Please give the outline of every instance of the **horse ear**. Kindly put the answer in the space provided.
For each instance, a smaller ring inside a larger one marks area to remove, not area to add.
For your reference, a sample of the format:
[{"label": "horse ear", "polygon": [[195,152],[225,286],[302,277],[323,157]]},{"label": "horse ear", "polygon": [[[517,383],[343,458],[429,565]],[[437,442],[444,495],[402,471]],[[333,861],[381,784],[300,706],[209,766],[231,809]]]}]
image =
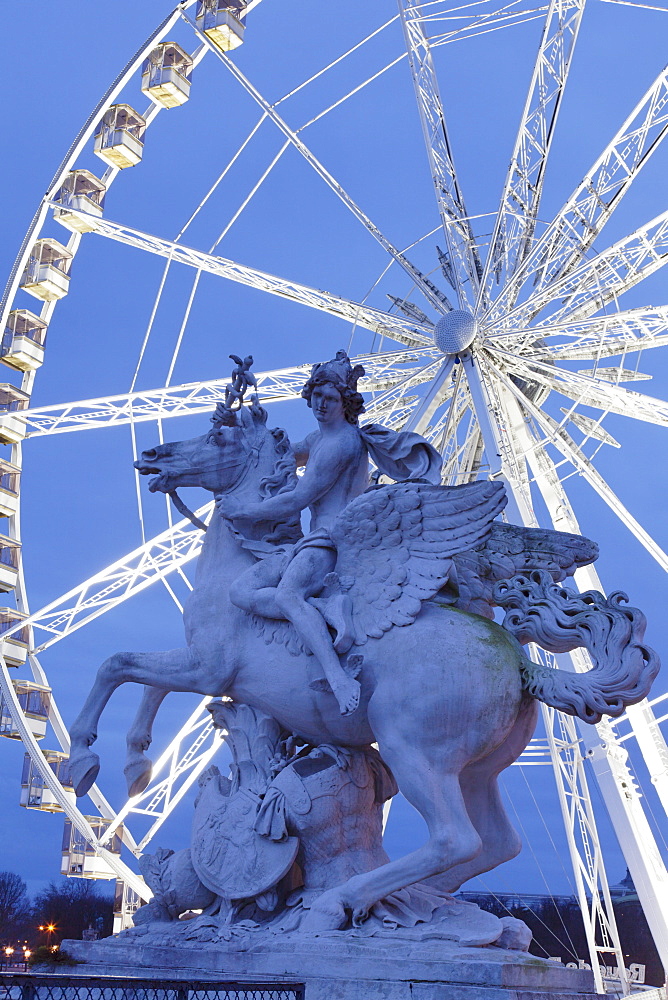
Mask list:
[{"label": "horse ear", "polygon": [[267,411],[259,404],[259,395],[255,392],[251,397],[250,413],[256,425],[265,425],[268,417]]}]

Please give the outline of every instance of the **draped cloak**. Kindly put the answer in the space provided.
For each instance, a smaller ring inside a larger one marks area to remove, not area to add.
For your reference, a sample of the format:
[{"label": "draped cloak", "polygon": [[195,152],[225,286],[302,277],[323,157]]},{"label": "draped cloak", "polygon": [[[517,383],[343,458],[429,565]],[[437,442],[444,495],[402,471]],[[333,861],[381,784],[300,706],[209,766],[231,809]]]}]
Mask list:
[{"label": "draped cloak", "polygon": [[372,460],[376,465],[380,472],[397,481],[416,479],[426,480],[434,485],[440,485],[442,458],[433,446],[418,434],[407,431],[396,432],[381,425],[372,423],[359,428],[359,432]]}]

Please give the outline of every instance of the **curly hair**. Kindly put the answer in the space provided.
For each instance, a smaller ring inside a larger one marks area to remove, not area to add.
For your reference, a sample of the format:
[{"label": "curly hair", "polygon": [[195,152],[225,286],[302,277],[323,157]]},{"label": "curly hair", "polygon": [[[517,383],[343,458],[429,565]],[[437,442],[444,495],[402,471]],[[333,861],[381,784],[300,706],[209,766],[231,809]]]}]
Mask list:
[{"label": "curly hair", "polygon": [[356,425],[360,414],[365,411],[363,395],[354,389],[346,385],[323,370],[311,376],[303,387],[301,395],[307,402],[310,409],[312,405],[311,400],[313,392],[317,386],[330,385],[339,392],[342,400],[344,414],[347,421],[351,424]]}]

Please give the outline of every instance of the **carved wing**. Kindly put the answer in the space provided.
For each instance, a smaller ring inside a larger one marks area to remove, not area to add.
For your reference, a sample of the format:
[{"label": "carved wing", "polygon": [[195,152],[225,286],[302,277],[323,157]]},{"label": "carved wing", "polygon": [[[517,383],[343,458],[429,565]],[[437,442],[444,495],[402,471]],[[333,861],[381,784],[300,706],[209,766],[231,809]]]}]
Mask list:
[{"label": "carved wing", "polygon": [[595,543],[583,536],[545,529],[524,527],[499,522],[494,524],[483,542],[469,551],[459,553],[455,557],[459,594],[456,607],[493,619],[493,608],[497,602],[492,598],[496,582],[509,579],[519,573],[529,573],[534,570],[544,570],[550,573],[555,584],[572,575],[577,568],[592,563],[598,556],[598,548]]},{"label": "carved wing", "polygon": [[418,483],[403,483],[373,488],[352,501],[338,517],[332,531],[338,554],[336,568],[340,589],[352,598],[354,644],[362,645],[368,637],[378,638],[394,625],[406,625],[414,622],[423,601],[434,596],[448,579],[454,555],[479,545],[488,535],[493,520],[506,505],[505,488],[500,482],[481,481],[454,487],[441,487]]}]

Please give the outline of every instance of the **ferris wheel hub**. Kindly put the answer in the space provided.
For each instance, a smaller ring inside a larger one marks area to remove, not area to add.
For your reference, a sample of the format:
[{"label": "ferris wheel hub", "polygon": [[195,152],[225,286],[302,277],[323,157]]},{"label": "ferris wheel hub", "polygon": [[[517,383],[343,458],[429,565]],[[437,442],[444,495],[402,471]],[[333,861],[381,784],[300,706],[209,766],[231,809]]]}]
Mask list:
[{"label": "ferris wheel hub", "polygon": [[476,321],[473,315],[467,311],[461,310],[452,310],[440,318],[435,326],[433,336],[435,345],[445,354],[457,354],[467,349],[472,343],[475,338],[477,331]]}]

